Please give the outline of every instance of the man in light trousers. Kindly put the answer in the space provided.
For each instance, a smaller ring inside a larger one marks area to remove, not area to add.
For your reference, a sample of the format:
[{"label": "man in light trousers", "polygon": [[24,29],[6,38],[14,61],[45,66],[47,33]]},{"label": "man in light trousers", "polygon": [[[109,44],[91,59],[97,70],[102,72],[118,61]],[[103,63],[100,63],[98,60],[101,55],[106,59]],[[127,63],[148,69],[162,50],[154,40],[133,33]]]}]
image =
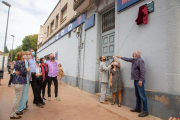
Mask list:
[{"label": "man in light trousers", "polygon": [[111,70],[111,65],[113,64],[110,64],[107,68],[105,61],[106,61],[106,57],[105,56],[101,56],[100,59],[101,61],[99,69],[100,74],[99,75],[99,79],[101,83],[101,93],[100,102],[103,104],[109,104],[105,101],[106,91],[107,93],[108,81],[109,77],[108,76],[110,68]]}]

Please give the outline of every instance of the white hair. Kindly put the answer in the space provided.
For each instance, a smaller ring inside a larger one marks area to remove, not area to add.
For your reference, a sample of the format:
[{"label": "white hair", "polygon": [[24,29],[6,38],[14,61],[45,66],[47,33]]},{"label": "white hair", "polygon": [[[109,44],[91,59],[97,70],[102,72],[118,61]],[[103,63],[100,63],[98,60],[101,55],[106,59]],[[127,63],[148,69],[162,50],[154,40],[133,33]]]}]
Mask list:
[{"label": "white hair", "polygon": [[142,54],[141,51],[137,50],[135,52],[137,56],[137,57],[141,57]]}]

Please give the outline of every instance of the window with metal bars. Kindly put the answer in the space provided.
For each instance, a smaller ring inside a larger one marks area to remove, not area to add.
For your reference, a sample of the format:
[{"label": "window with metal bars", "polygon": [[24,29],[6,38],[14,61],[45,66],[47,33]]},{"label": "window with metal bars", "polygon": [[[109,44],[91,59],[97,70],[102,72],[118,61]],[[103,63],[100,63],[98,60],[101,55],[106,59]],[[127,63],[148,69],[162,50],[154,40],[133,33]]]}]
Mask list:
[{"label": "window with metal bars", "polygon": [[102,15],[102,33],[103,33],[110,30],[115,28],[115,8],[111,9],[111,10],[107,12]]}]

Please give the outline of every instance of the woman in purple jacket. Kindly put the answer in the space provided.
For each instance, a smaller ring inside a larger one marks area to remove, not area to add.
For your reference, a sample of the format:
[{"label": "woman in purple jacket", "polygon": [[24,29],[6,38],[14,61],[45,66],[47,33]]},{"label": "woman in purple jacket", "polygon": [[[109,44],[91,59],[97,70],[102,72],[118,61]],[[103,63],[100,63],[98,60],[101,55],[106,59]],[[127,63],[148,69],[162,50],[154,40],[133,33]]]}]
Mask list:
[{"label": "woman in purple jacket", "polygon": [[24,53],[24,52],[22,51],[18,52],[16,58],[17,60],[15,65],[14,66],[15,72],[15,76],[13,78],[12,83],[15,90],[15,94],[14,103],[13,101],[12,109],[10,115],[10,119],[19,119],[22,117],[17,115],[19,115],[23,114],[19,112],[19,113],[17,112],[19,105],[19,103],[21,99],[23,91],[24,85],[25,84],[27,84],[26,76],[28,70],[29,72],[29,69],[26,69],[25,64],[24,60],[23,62],[23,57]]}]

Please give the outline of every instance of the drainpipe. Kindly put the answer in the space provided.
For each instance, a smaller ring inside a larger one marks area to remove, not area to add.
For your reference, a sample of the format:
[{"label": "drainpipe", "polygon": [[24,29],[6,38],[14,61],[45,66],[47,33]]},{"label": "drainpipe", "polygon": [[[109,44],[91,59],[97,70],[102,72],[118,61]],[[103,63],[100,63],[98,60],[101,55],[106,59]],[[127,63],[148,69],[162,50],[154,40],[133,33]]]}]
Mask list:
[{"label": "drainpipe", "polygon": [[[83,87],[84,77],[84,69],[85,55],[85,47],[86,43],[85,45],[86,41],[86,31],[84,31],[84,37],[83,46],[84,44],[83,49],[84,49],[83,56],[83,67],[82,80],[82,89],[83,91]],[[85,21],[87,18],[87,10],[85,13]]]}]

